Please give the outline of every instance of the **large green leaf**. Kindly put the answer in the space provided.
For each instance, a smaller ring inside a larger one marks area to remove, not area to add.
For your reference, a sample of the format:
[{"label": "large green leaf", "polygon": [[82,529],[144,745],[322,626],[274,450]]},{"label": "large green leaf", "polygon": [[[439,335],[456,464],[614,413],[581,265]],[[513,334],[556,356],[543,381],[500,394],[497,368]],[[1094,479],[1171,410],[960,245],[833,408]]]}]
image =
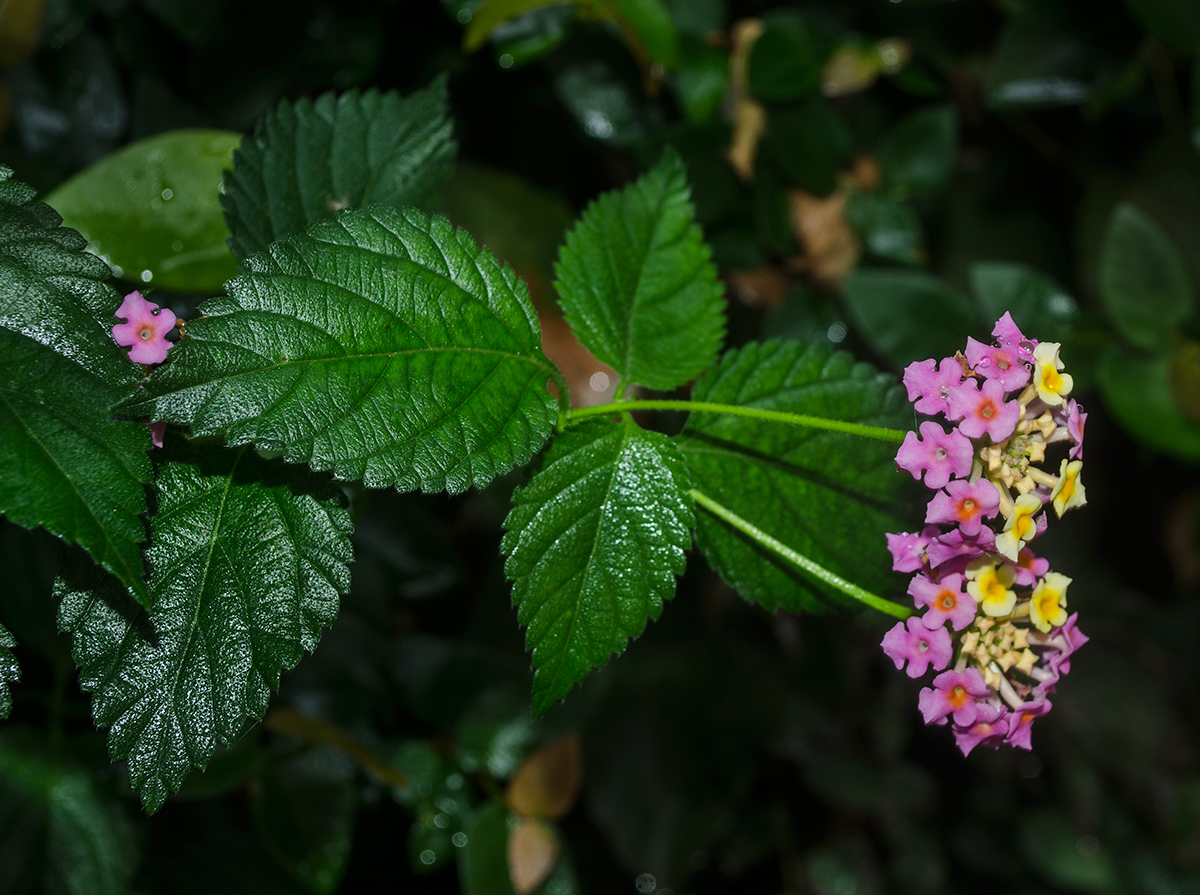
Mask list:
[{"label": "large green leaf", "polygon": [[0,741],[0,891],[8,893],[42,893],[58,895],[126,895],[136,866],[131,847],[133,836],[117,805],[98,794],[91,774],[51,759],[48,744],[23,741],[9,735]]},{"label": "large green leaf", "polygon": [[666,436],[643,430],[627,417],[621,422],[595,421],[573,428],[556,438],[541,467],[530,482],[514,495],[514,507],[506,521],[502,550],[509,555],[504,571],[514,581],[513,600],[521,623],[528,626],[526,641],[534,656],[533,712],[541,715],[594,667],[601,666],[662,611],[663,603],[674,594],[675,576],[683,572],[686,550],[690,547],[693,512],[679,455]]},{"label": "large green leaf", "polygon": [[767,102],[791,101],[816,90],[820,85],[825,49],[807,19],[795,11],[777,11],[764,19],[764,31],[752,44],[746,64],[747,85],[751,94]]},{"label": "large green leaf", "polygon": [[1166,347],[1179,324],[1191,313],[1194,293],[1184,257],[1159,226],[1143,212],[1129,203],[1121,203],[1113,214],[1101,249],[1099,285],[1102,299],[1117,331],[1138,346],[1152,350]]},{"label": "large green leaf", "polygon": [[233,152],[242,135],[228,131],[191,129],[174,131],[141,140],[106,156],[59,187],[45,199],[63,216],[65,224],[80,231],[88,241],[90,250],[113,265],[115,275],[176,290],[209,293],[219,291],[226,280],[236,273],[236,263],[228,247],[229,231],[221,215],[219,195],[223,172],[229,168]]},{"label": "large green leaf", "polygon": [[1063,342],[1073,334],[1079,315],[1079,309],[1075,299],[1049,279],[1034,269],[1023,264],[1006,262],[982,262],[971,265],[970,277],[973,290],[983,308],[985,317],[989,322],[997,320],[1006,312],[1010,312],[1018,325],[1028,332],[1036,333],[1039,340]]},{"label": "large green leaf", "polygon": [[8,685],[18,680],[20,675],[20,669],[15,657],[11,651],[16,645],[15,638],[0,624],[0,719],[7,718],[12,708],[12,697]]},{"label": "large green leaf", "polygon": [[885,187],[904,195],[917,195],[935,192],[948,182],[953,173],[957,150],[957,116],[953,106],[929,106],[909,115],[892,128],[879,147],[878,158]]},{"label": "large green leaf", "polygon": [[1114,417],[1130,435],[1157,450],[1189,460],[1200,459],[1200,423],[1187,417],[1180,408],[1172,378],[1172,356],[1166,353],[1149,357],[1114,346],[1102,356],[1098,372],[1098,379],[1108,406]]},{"label": "large green leaf", "polygon": [[655,168],[627,188],[604,195],[590,205],[566,239],[556,268],[557,286],[567,320],[579,339],[596,357],[617,371],[623,388],[637,383],[658,390],[671,390],[692,378],[714,359],[724,335],[723,292],[695,216],[683,163],[673,150],[668,150]]},{"label": "large green leaf", "polygon": [[191,426],[193,435],[223,435],[231,445],[250,443],[372,487],[458,491],[488,484],[494,477],[528,460],[549,435],[557,410],[545,384],[556,371],[540,350],[540,329],[524,283],[461,230],[415,209],[375,208],[343,212],[335,221],[321,222],[248,260],[248,273],[229,282],[230,297],[207,302],[171,356],[129,406],[132,412]]},{"label": "large green leaf", "polygon": [[456,148],[448,115],[445,79],[438,79],[427,89],[402,98],[397,92],[325,93],[314,101],[283,102],[259,122],[252,137],[245,139],[234,156],[232,171],[226,175],[222,203],[232,235],[231,248],[241,262],[283,236],[304,230],[310,223],[332,217],[338,210],[373,205],[423,205],[452,172]]},{"label": "large green leaf", "polygon": [[108,409],[135,386],[138,369],[110,336],[120,298],[105,282],[110,270],[101,260],[83,251],[85,243],[78,233],[59,226],[60,218],[50,207],[33,200],[33,190],[11,179],[11,171],[0,167],[0,358],[0,512],[27,529],[41,526],[57,536],[81,545],[96,561],[117,576],[143,600],[147,599],[139,546],[145,534],[138,516],[146,510],[143,483],[149,480],[150,466],[144,452],[150,447],[149,435],[141,422],[112,420]]},{"label": "large green leaf", "polygon": [[[890,565],[883,532],[904,530],[895,503],[902,480],[895,470],[895,445],[843,434],[731,416],[693,413],[677,442],[698,489],[812,560],[869,589],[888,586]],[[696,384],[692,399],[826,417],[872,425],[905,428],[912,424],[912,413],[894,379],[825,346],[769,341],[730,352]],[[709,513],[697,512],[696,540],[713,567],[744,597],[770,609],[818,611],[822,604],[803,577]]]},{"label": "large green leaf", "polygon": [[247,717],[260,718],[282,671],[316,646],[321,628],[335,619],[339,595],[349,588],[349,515],[335,501],[293,491],[286,480],[269,485],[260,479],[273,473],[242,452],[222,452],[202,467],[180,462],[167,462],[155,484],[160,509],[152,521],[149,554],[153,611],[140,611],[117,586],[59,578],[54,589],[61,598],[59,626],[73,635],[82,688],[93,692],[93,713],[98,725],[111,727],[108,746],[114,759],[127,759],[133,786],[140,787],[143,804],[152,812],[181,784],[189,766],[205,766],[217,742],[230,743]]},{"label": "large green leaf", "polygon": [[914,360],[947,356],[964,345],[967,336],[978,327],[976,310],[966,296],[939,278],[925,272],[884,269],[869,269],[855,272],[844,281],[846,306],[858,329],[874,349],[899,367]]}]

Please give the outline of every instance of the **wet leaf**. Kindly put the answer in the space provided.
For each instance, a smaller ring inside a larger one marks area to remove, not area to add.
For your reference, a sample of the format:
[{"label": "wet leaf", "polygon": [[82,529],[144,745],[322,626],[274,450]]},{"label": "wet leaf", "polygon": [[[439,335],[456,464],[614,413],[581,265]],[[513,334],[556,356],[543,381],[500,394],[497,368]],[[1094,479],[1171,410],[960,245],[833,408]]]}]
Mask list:
[{"label": "wet leaf", "polygon": [[108,155],[66,182],[45,198],[62,216],[66,225],[78,230],[87,240],[89,250],[108,261],[117,277],[179,291],[212,293],[220,290],[227,279],[236,273],[236,264],[228,244],[230,233],[222,217],[219,193],[223,172],[228,169],[241,134],[215,130],[177,130],[138,141]]},{"label": "wet leaf", "polygon": [[12,708],[12,696],[8,685],[20,679],[20,669],[16,659],[11,650],[16,646],[16,641],[4,627],[0,624],[0,720],[8,717]]},{"label": "wet leaf", "polygon": [[208,301],[169,360],[130,404],[131,412],[189,425],[193,435],[223,435],[230,446],[250,443],[347,479],[361,479],[370,487],[457,491],[486,485],[497,475],[527,461],[549,434],[557,409],[545,386],[556,371],[540,350],[538,324],[525,287],[513,271],[446,221],[417,211],[374,207],[343,212],[335,221],[321,222],[247,261],[248,273],[229,282],[230,297]]}]

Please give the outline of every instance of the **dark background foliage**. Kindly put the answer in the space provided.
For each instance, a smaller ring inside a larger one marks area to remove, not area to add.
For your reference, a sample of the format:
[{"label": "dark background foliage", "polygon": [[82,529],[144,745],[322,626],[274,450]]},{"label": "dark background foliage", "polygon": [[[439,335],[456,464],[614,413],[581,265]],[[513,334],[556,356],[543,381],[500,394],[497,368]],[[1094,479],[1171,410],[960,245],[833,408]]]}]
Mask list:
[{"label": "dark background foliage", "polygon": [[[683,35],[683,61],[671,72],[642,67],[616,28],[574,20],[570,8],[543,9],[471,55],[462,51],[464,0],[288,0],[51,0],[32,56],[6,48],[0,159],[44,193],[122,144],[178,127],[249,130],[279,100],[367,86],[411,92],[446,72],[460,151],[460,171],[442,196],[445,209],[529,278],[536,301],[549,307],[549,264],[565,223],[598,193],[630,180],[673,144],[687,162],[700,217],[729,290],[730,345],[777,333],[833,342],[895,370],[930,343],[942,351],[986,330],[976,263],[1021,262],[1061,287],[1069,304],[1033,299],[1034,316],[1060,339],[1088,410],[1087,511],[1070,516],[1044,543],[1055,568],[1073,577],[1072,606],[1091,638],[1034,734],[1034,751],[957,753],[946,730],[920,726],[914,684],[891,668],[877,646],[888,622],[865,614],[771,615],[742,601],[693,555],[668,612],[626,651],[538,722],[529,718],[529,670],[497,547],[515,473],[484,492],[435,497],[352,490],[356,551],[351,592],[317,652],[284,676],[276,711],[219,754],[152,818],[141,815],[122,768],[109,765],[49,596],[63,553],[51,537],[3,525],[3,624],[15,634],[23,675],[0,735],[0,891],[141,892],[454,891],[460,883],[451,836],[531,748],[574,730],[583,734],[584,794],[561,824],[581,892],[1145,892],[1200,892],[1200,778],[1197,643],[1199,327],[1191,304],[1146,348],[1100,274],[1113,207],[1128,200],[1155,223],[1194,279],[1200,272],[1200,11],[1182,0],[825,0],[796,4],[699,0],[668,2]],[[909,65],[841,97],[771,95],[804,48],[792,42],[756,63],[769,121],[752,183],[739,180],[722,155],[732,136],[719,75],[715,99],[683,88],[711,50],[723,72],[733,21],[800,13],[819,56],[897,36],[912,49]],[[949,179],[887,183],[889,153],[937,168],[938,160],[906,151],[892,129],[913,112],[953,109]],[[796,186],[816,201],[857,192],[827,228],[850,222],[869,248],[848,280],[796,218]],[[884,164],[884,186],[845,178],[858,152]],[[196,297],[160,295],[186,311]],[[407,774],[407,788],[374,764]]]}]

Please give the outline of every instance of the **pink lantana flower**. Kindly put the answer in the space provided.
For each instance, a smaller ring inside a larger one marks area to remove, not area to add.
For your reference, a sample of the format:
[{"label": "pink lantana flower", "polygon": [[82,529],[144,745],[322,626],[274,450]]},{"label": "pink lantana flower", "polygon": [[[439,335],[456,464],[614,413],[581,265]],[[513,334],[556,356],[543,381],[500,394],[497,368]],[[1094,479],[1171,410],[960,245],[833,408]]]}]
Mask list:
[{"label": "pink lantana flower", "polygon": [[1028,750],[1032,749],[1031,733],[1033,719],[1049,712],[1052,707],[1051,702],[1043,696],[1041,699],[1026,701],[1022,706],[1013,710],[1009,716],[1009,729],[1004,742],[1015,747]]},{"label": "pink lantana flower", "polygon": [[914,478],[920,480],[923,471],[926,486],[933,489],[942,488],[953,477],[963,478],[969,474],[974,454],[970,440],[956,432],[947,433],[938,423],[926,421],[919,425],[920,436],[909,430],[896,456],[897,465],[912,474]]},{"label": "pink lantana flower", "polygon": [[926,547],[926,553],[930,566],[935,569],[951,564],[956,560],[960,560],[960,567],[965,567],[967,561],[995,549],[995,534],[990,527],[983,526],[975,536],[965,536],[960,528],[955,528],[946,533],[933,538]]},{"label": "pink lantana flower", "polygon": [[990,379],[983,382],[982,388],[977,389],[968,381],[948,395],[949,409],[947,415],[950,420],[961,420],[958,431],[970,438],[978,438],[986,433],[994,443],[1000,443],[1012,435],[1020,418],[1020,405],[1015,401],[1004,401],[1005,389],[998,380]]},{"label": "pink lantana flower", "polygon": [[881,643],[883,650],[894,662],[897,669],[901,669],[907,661],[907,674],[912,678],[920,677],[931,667],[935,670],[942,670],[949,664],[953,652],[951,638],[944,628],[929,630],[917,617],[911,617],[905,622],[899,622],[885,635]]},{"label": "pink lantana flower", "polygon": [[955,736],[957,744],[965,756],[981,743],[997,749],[1009,729],[1008,709],[984,703],[977,705],[977,713],[975,721],[967,728],[955,728]]},{"label": "pink lantana flower", "polygon": [[993,336],[999,345],[1015,353],[1021,361],[1031,362],[1033,358],[1033,352],[1038,344],[1037,340],[1030,339],[1023,335],[1013,320],[1010,312],[1006,312],[997,322],[992,332]]},{"label": "pink lantana flower", "polygon": [[949,715],[955,724],[964,728],[976,723],[979,713],[978,700],[989,696],[989,690],[980,672],[974,668],[968,668],[964,671],[946,671],[933,679],[933,687],[924,689],[919,693],[918,706],[926,724],[938,723],[943,724]]},{"label": "pink lantana flower", "polygon": [[131,347],[129,354],[131,361],[140,364],[157,364],[163,362],[171,345],[165,337],[176,324],[176,315],[169,309],[159,309],[158,305],[144,299],[138,290],[128,294],[115,315],[127,322],[112,326],[112,335],[117,344],[123,347]]},{"label": "pink lantana flower", "polygon": [[1030,381],[1031,369],[1021,362],[1015,349],[1002,346],[990,346],[968,337],[965,355],[971,366],[987,379],[995,379],[1000,382],[1005,392],[1020,389]]},{"label": "pink lantana flower", "polygon": [[1072,447],[1069,453],[1069,459],[1074,460],[1082,459],[1084,430],[1088,414],[1081,411],[1080,405],[1073,399],[1067,399],[1067,428],[1072,441]]},{"label": "pink lantana flower", "polygon": [[886,533],[887,548],[893,557],[893,570],[900,572],[914,572],[923,568],[926,549],[930,542],[941,530],[933,526],[928,526],[920,534],[906,533]]},{"label": "pink lantana flower", "polygon": [[940,582],[936,582],[924,575],[917,575],[911,580],[907,591],[918,607],[927,607],[928,611],[921,617],[922,623],[931,630],[942,628],[948,620],[955,631],[963,630],[973,622],[977,613],[977,604],[964,590],[964,575],[956,573],[941,576]]},{"label": "pink lantana flower", "polygon": [[961,383],[963,376],[961,364],[953,357],[948,357],[936,364],[932,359],[912,363],[905,369],[902,380],[906,388],[910,400],[918,412],[932,415],[946,412],[948,396]]},{"label": "pink lantana flower", "polygon": [[996,488],[989,480],[981,478],[972,484],[962,479],[949,482],[944,490],[935,494],[927,506],[926,522],[957,524],[963,535],[970,537],[979,534],[983,519],[995,516],[999,509],[1000,497]]},{"label": "pink lantana flower", "polygon": [[1037,556],[1028,548],[1022,548],[1019,552],[1017,561],[1015,565],[1015,584],[1024,587],[1034,587],[1039,579],[1049,571],[1050,565],[1048,560]]}]

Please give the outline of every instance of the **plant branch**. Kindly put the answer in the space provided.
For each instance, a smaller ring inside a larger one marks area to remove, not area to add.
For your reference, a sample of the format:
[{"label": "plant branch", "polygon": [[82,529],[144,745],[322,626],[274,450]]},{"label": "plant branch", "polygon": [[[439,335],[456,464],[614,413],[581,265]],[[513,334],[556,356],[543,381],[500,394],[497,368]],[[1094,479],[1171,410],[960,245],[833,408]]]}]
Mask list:
[{"label": "plant branch", "polygon": [[641,410],[679,410],[691,412],[705,412],[747,417],[805,427],[839,432],[894,443],[902,442],[907,433],[903,431],[807,415],[768,410],[743,406],[681,400],[631,400],[596,406],[571,409],[567,414],[566,425],[570,425],[590,417]]},{"label": "plant branch", "polygon": [[763,547],[772,552],[813,578],[840,591],[850,597],[885,614],[904,620],[913,614],[913,610],[874,594],[844,579],[777,540],[695,488],[688,492],[696,502]]}]

